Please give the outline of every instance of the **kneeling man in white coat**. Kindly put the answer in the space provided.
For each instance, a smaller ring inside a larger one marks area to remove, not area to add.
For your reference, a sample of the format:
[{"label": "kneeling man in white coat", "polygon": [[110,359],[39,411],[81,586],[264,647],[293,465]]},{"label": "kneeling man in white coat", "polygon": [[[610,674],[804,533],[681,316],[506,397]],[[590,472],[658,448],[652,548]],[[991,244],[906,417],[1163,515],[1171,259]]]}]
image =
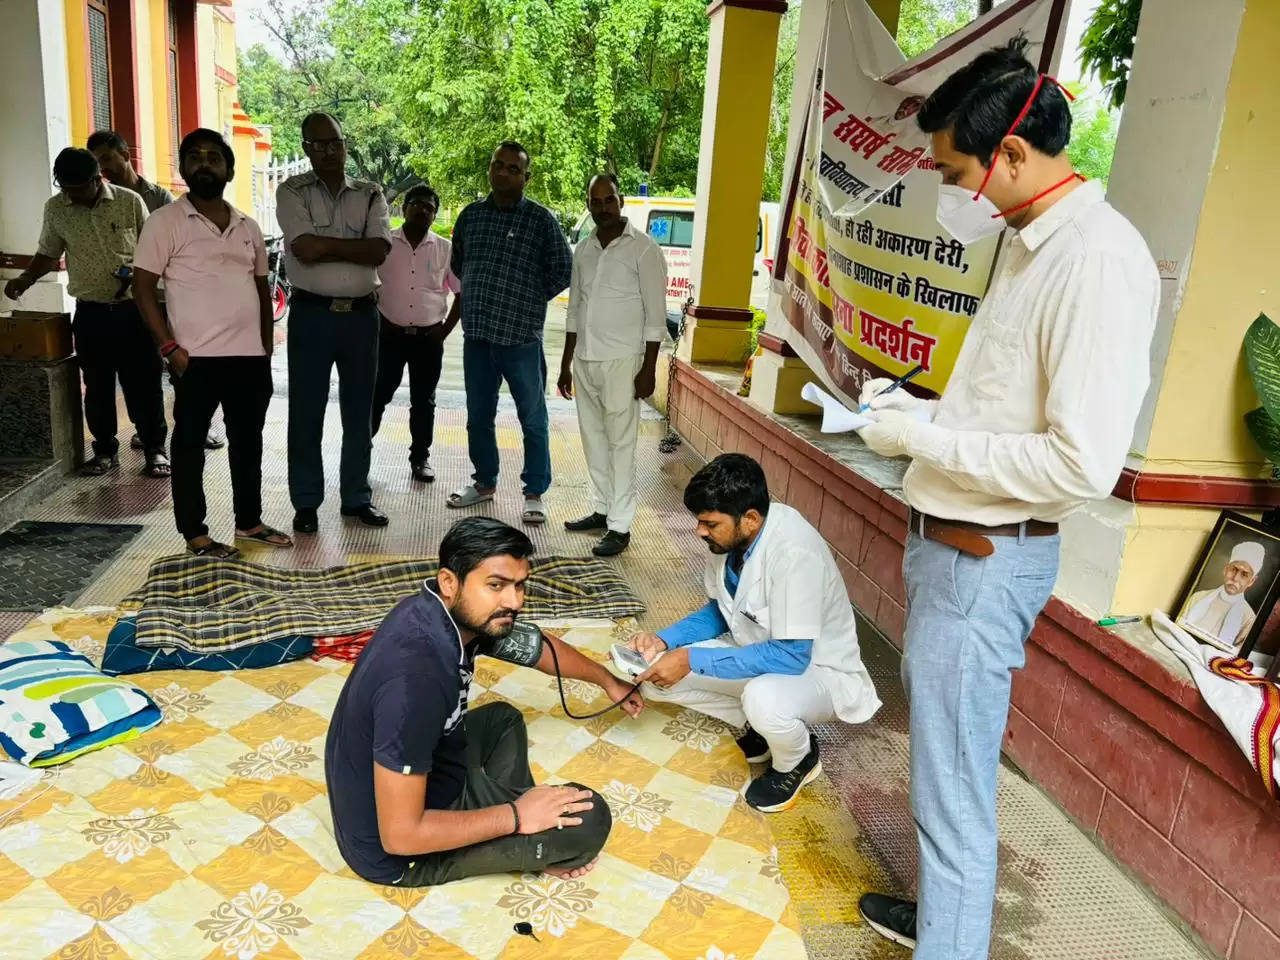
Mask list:
[{"label": "kneeling man in white coat", "polygon": [[828,545],[802,515],[785,504],[771,503],[763,470],[757,462],[742,454],[723,454],[695,473],[684,493],[684,504],[697,520],[697,531],[712,552],[704,576],[708,602],[705,606],[657,634],[638,634],[628,643],[652,664],[641,677],[645,698],[681,704],[744,730],[738,741],[749,762],[771,761],[769,770],[749,783],[744,795],[750,806],[767,813],[789,808],[802,787],[820,775],[819,749],[807,725],[839,718],[854,724],[870,719],[881,704],[861,658],[850,600]]}]

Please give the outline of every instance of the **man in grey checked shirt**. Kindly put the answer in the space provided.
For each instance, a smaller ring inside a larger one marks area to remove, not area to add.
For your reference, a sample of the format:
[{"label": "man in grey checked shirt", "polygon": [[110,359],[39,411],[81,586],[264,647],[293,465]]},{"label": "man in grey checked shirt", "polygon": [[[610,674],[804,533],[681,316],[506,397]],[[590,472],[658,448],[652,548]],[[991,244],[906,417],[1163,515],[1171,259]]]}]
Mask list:
[{"label": "man in grey checked shirt", "polygon": [[542,498],[551,481],[548,416],[545,399],[546,369],[542,337],[548,302],[569,286],[573,258],[563,231],[551,212],[523,195],[531,175],[528,152],[516,142],[502,142],[492,156],[488,173],[492,191],[488,197],[463,209],[453,229],[452,271],[461,280],[461,320],[464,336],[464,374],[468,411],[468,442],[474,482],[451,493],[447,505],[458,509],[494,499],[500,464],[495,425],[499,386],[505,380],[515,402],[524,440],[524,523],[541,524],[547,519]]}]

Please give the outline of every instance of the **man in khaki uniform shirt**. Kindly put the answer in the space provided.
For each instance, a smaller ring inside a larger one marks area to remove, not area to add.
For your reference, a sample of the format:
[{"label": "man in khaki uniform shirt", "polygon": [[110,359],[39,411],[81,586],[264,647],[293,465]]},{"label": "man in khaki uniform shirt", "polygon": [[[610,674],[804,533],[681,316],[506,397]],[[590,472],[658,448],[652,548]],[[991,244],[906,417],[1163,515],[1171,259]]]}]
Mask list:
[{"label": "man in khaki uniform shirt", "polygon": [[377,282],[376,268],[385,260],[391,244],[388,207],[380,187],[345,175],[346,150],[340,124],[327,114],[309,115],[302,123],[303,146],[314,170],[287,180],[277,191],[277,218],[283,234],[286,270],[293,284],[288,345],[289,393],[288,457],[290,494],[295,509],[294,530],[313,534],[318,528],[317,509],[325,498],[322,453],[323,427],[333,365],[337,364],[343,436],[340,470],[341,513],[371,526],[386,526],[388,518],[372,505],[368,476],[372,445],[371,414],[377,370],[379,320],[374,293]]},{"label": "man in khaki uniform shirt", "polygon": [[98,161],[87,149],[66,148],[56,157],[53,172],[60,192],[46,202],[41,236],[29,267],[5,286],[5,295],[17,300],[40,278],[55,269],[65,254],[69,292],[77,301],[73,324],[75,349],[84,380],[85,417],[93,442],[94,455],[83,467],[84,474],[101,475],[118,466],[117,423],[115,385],[118,375],[129,415],[142,439],[146,460],[145,475],[166,478],[171,470],[164,450],[167,433],[161,385],[162,364],[134,302],[128,283],[117,275],[122,268],[131,269],[136,241],[148,213],[139,194],[102,182]]}]

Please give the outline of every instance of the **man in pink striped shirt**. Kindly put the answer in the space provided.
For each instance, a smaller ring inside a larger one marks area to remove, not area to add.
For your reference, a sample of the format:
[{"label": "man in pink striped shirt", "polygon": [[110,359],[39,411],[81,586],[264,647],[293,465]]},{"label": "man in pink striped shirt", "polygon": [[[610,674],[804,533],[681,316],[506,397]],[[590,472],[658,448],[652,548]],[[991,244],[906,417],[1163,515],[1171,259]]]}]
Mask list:
[{"label": "man in pink striped shirt", "polygon": [[378,370],[372,413],[372,432],[376,436],[384,411],[400,385],[406,363],[409,367],[411,443],[409,457],[412,475],[419,482],[433,482],[435,478],[429,458],[434,429],[435,393],[441,373],[444,342],[459,321],[461,285],[450,269],[452,241],[429,230],[438,210],[438,194],[427,184],[417,184],[406,193],[403,206],[405,220],[403,226],[392,233],[391,249],[378,271],[381,284],[378,307],[381,315]]}]

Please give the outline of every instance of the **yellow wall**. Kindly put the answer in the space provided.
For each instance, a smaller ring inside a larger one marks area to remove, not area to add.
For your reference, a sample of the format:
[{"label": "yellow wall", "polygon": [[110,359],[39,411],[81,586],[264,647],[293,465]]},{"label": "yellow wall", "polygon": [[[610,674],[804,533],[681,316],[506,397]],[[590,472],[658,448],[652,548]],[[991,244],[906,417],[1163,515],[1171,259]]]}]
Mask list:
[{"label": "yellow wall", "polygon": [[1274,176],[1280,156],[1280,105],[1274,72],[1275,50],[1280,41],[1280,5],[1272,0],[1248,0],[1229,83],[1217,155],[1206,191],[1184,298],[1176,320],[1147,454],[1148,469],[1160,472],[1258,476],[1263,470],[1262,457],[1243,426],[1242,415],[1259,404],[1242,361],[1242,335],[1260,311],[1280,321],[1280,195]]},{"label": "yellow wall", "polygon": [[84,0],[64,0],[64,10],[67,39],[67,58],[69,85],[71,130],[74,143],[83,145],[90,133],[88,73],[88,40]]}]

